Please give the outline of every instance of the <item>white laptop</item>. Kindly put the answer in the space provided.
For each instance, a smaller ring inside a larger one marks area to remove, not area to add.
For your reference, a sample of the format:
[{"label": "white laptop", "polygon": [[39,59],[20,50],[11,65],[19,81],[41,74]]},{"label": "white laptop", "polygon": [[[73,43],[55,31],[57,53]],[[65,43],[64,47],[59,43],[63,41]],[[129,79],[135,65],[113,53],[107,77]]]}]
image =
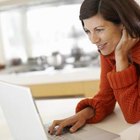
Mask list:
[{"label": "white laptop", "polygon": [[72,134],[68,132],[64,134],[61,136],[52,136],[47,133],[47,128],[43,124],[35,103],[30,90],[29,88],[15,85],[3,82],[0,82],[0,105],[4,113],[5,118],[6,118],[9,128],[13,137],[13,140],[112,140],[118,137],[119,137],[119,135],[112,133],[96,127],[93,125],[87,125],[75,133]]}]

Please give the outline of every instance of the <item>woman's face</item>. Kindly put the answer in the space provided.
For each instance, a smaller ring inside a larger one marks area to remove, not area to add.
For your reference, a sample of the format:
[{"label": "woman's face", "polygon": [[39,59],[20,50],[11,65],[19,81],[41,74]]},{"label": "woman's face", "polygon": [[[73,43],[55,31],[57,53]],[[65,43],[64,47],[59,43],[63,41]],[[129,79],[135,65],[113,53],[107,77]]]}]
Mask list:
[{"label": "woman's face", "polygon": [[95,15],[97,16],[94,16],[90,18],[83,20],[84,24],[84,29],[87,34],[89,38],[92,43],[97,45],[98,49],[103,55],[108,55],[112,53],[115,49],[117,45],[121,38],[122,34],[122,30],[123,26],[121,25],[116,25],[111,22],[108,21],[103,19],[100,15]]}]

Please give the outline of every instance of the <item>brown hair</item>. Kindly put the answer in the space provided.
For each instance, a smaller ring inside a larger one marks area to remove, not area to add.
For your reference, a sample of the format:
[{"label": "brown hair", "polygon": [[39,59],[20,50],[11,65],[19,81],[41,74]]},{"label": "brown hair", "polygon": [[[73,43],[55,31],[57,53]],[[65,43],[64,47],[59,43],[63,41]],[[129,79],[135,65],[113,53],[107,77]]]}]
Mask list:
[{"label": "brown hair", "polygon": [[104,19],[114,23],[115,24],[123,24],[128,32],[132,37],[140,37],[140,8],[139,4],[138,4],[133,0],[84,0],[81,6],[80,11],[80,15],[79,17],[82,23],[82,24],[84,28],[84,25],[83,20],[89,18],[98,14],[100,14]]}]

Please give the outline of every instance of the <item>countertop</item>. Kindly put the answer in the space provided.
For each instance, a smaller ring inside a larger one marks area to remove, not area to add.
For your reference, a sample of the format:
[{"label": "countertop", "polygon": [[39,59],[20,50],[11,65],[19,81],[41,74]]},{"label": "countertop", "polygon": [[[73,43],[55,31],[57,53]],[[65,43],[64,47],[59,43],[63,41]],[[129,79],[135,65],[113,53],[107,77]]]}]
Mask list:
[{"label": "countertop", "polygon": [[15,84],[24,85],[48,83],[57,83],[70,82],[83,81],[98,80],[100,77],[100,67],[91,67],[89,68],[75,68],[71,69],[57,70],[48,69],[44,71],[31,72],[19,73],[0,73],[0,80],[2,81],[9,82]]}]

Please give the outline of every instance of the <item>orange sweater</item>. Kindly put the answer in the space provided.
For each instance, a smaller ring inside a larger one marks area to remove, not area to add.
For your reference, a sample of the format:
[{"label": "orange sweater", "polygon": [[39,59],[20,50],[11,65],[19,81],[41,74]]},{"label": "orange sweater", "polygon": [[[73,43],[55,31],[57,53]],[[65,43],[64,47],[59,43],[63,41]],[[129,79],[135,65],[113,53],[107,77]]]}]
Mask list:
[{"label": "orange sweater", "polygon": [[76,108],[76,112],[78,112],[84,108],[88,106],[93,107],[95,110],[95,116],[87,121],[87,123],[95,123],[99,122],[105,118],[107,116],[112,113],[115,107],[115,105],[116,101],[117,101],[122,111],[126,121],[129,123],[135,123],[139,121],[140,119],[140,42],[133,47],[133,48],[130,53],[131,60],[132,64],[127,68],[124,70],[120,72],[116,72],[115,69],[115,63],[114,54],[113,54],[106,56],[100,55],[101,61],[101,66],[100,85],[99,92],[92,98],[87,98],[79,102]]}]

